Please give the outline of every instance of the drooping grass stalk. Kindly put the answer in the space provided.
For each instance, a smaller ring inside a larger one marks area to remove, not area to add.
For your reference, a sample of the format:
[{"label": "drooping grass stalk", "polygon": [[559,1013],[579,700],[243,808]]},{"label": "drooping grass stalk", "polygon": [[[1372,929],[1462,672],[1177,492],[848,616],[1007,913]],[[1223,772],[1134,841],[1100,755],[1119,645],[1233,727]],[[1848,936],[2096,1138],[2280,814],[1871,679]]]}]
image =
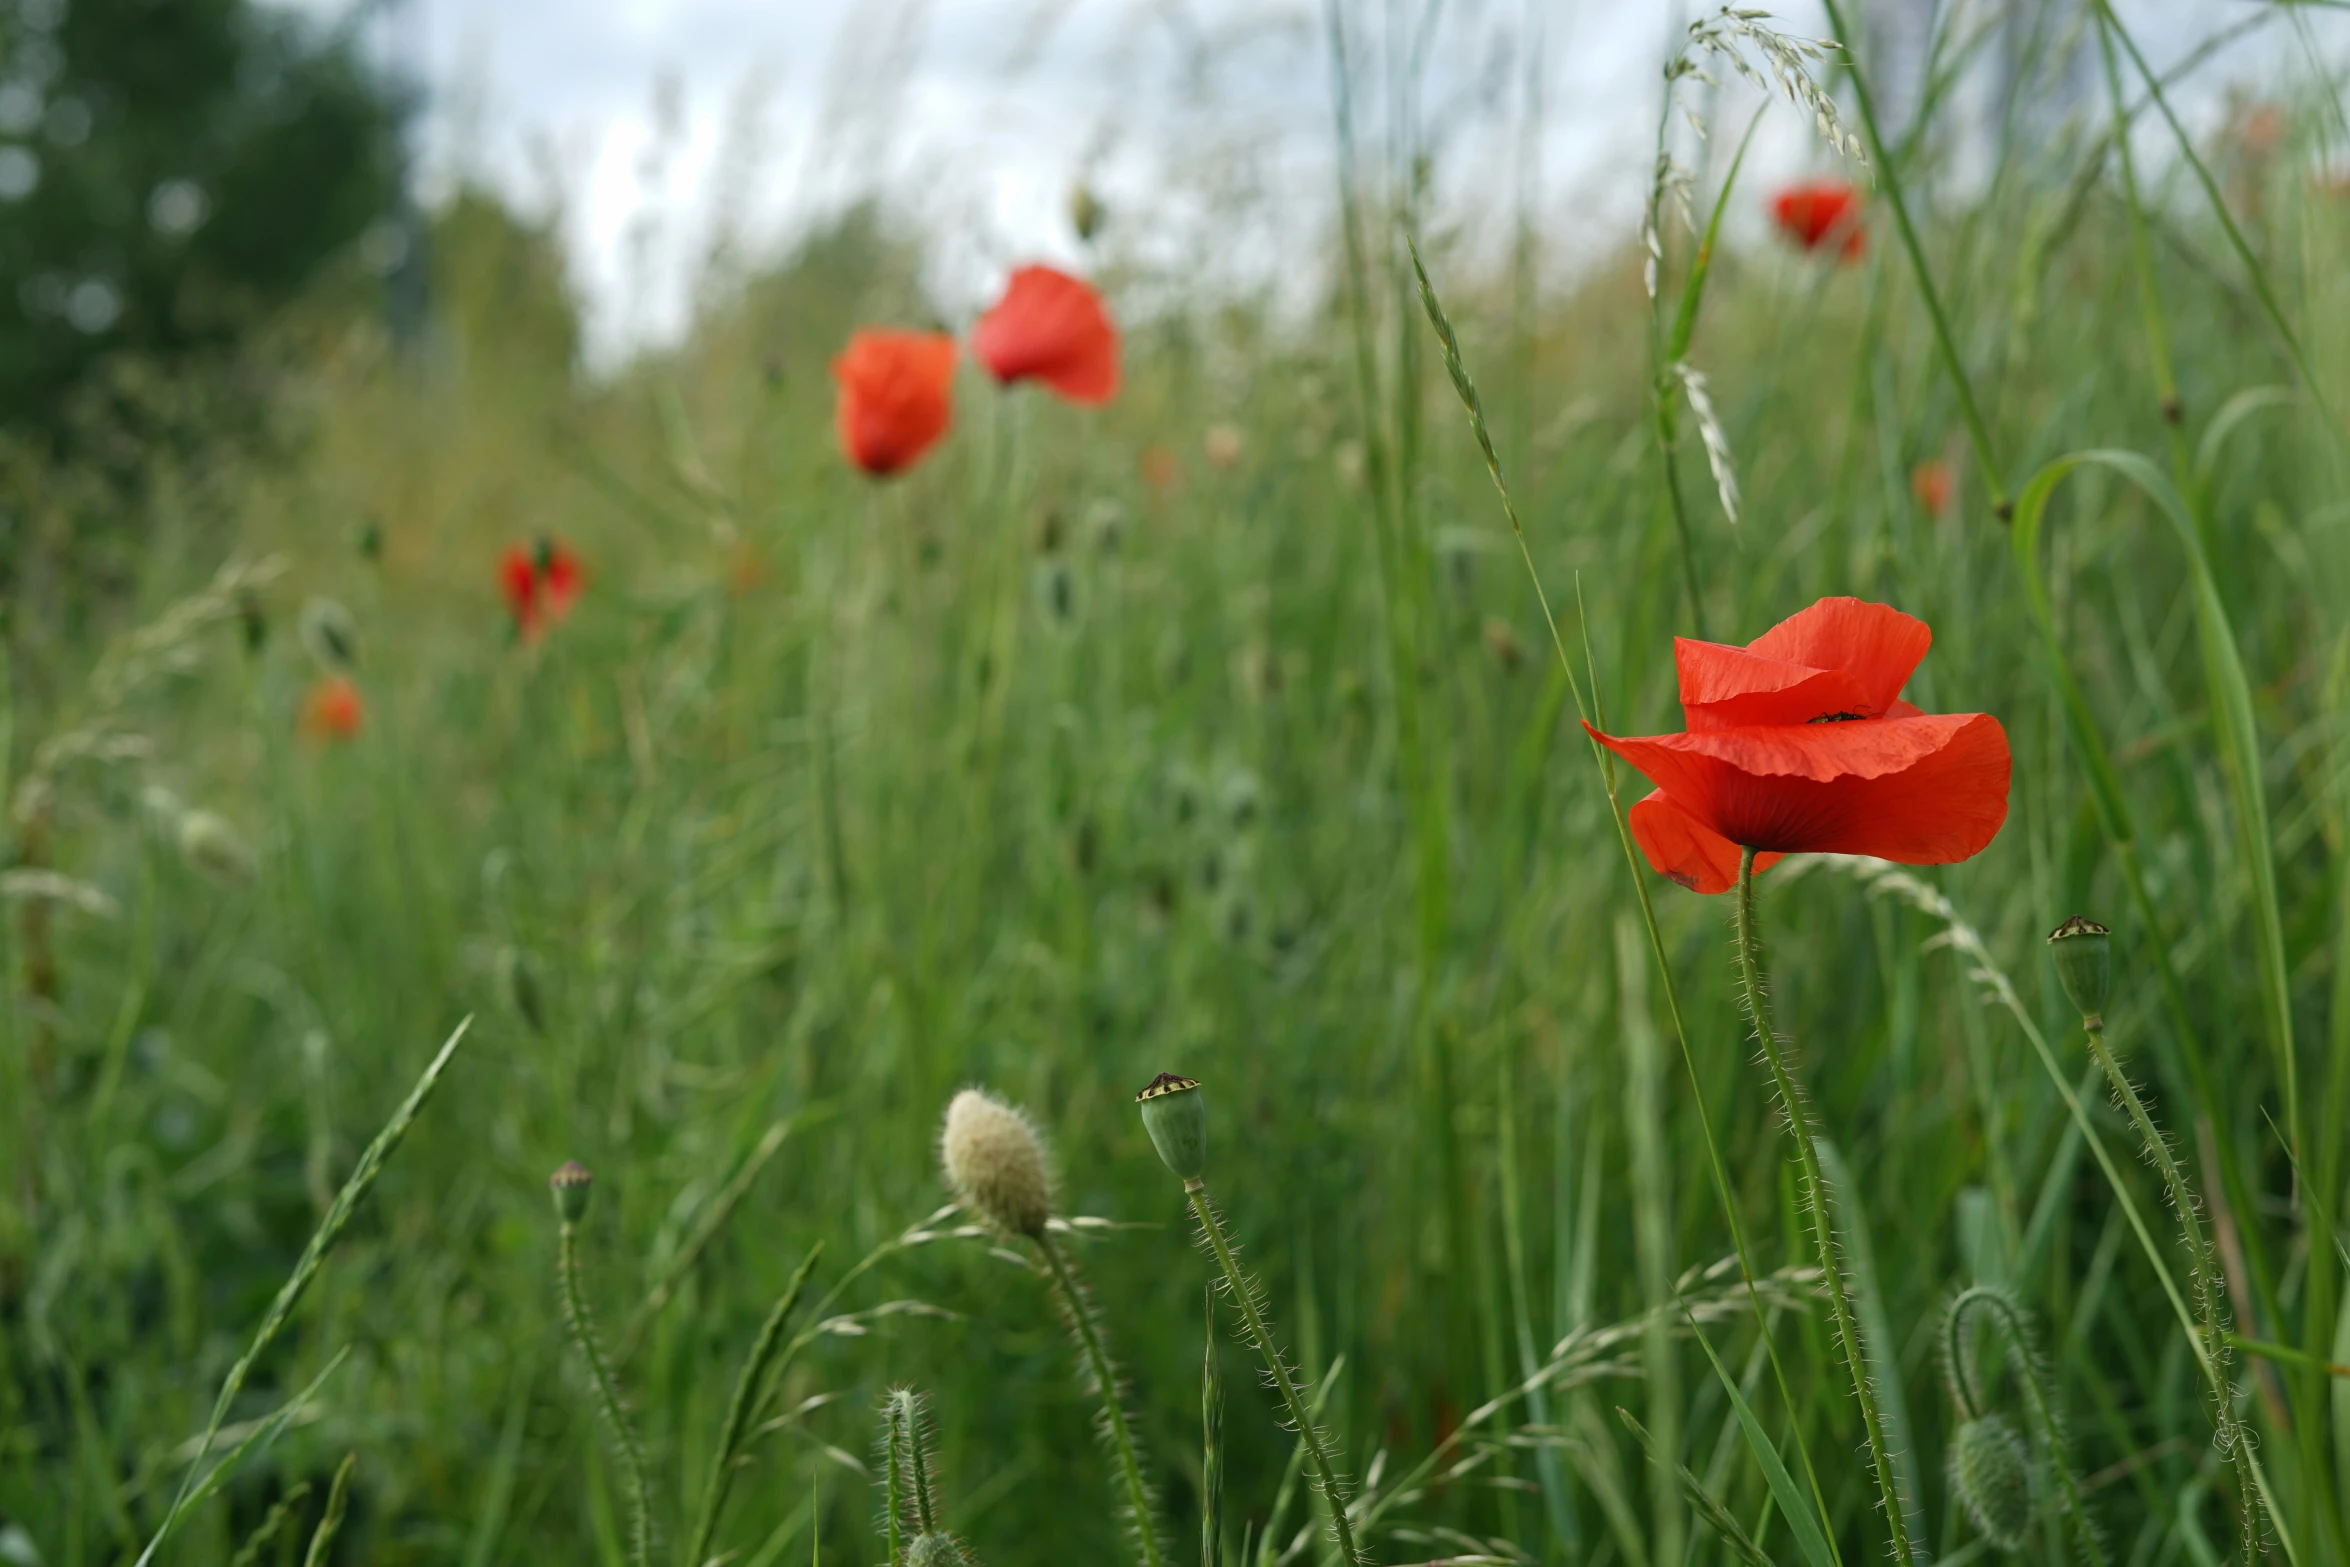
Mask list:
[{"label": "drooping grass stalk", "polygon": [[1102,1429],[1117,1460],[1130,1527],[1146,1567],[1164,1567],[1148,1488],[1131,1432],[1120,1380],[1109,1356],[1087,1292],[1050,1230],[1042,1230],[1032,1238],[1047,1264],[1069,1326],[1079,1342],[1101,1413]]},{"label": "drooping grass stalk", "polygon": [[2244,1560],[2253,1561],[2260,1551],[2260,1498],[2249,1460],[2251,1436],[2238,1422],[2234,1408],[2234,1389],[2228,1372],[2231,1356],[2224,1276],[2219,1256],[2202,1221],[2200,1201],[2138,1091],[2108,1047],[2102,1016],[2092,1015],[2082,1019],[2087,1043],[2139,1137],[2142,1154],[2161,1180],[2177,1218],[2188,1255],[2203,1359],[2213,1384],[2214,1443],[2232,1464],[2238,1484]]},{"label": "drooping grass stalk", "polygon": [[1214,1297],[1212,1284],[1203,1291],[1205,1333],[1203,1344],[1202,1392],[1203,1442],[1201,1500],[1201,1567],[1222,1567],[1223,1455],[1223,1389],[1214,1320]]},{"label": "drooping grass stalk", "polygon": [[744,1452],[757,1411],[766,1401],[769,1375],[784,1344],[783,1331],[804,1294],[809,1277],[824,1249],[821,1240],[812,1247],[769,1312],[738,1374],[684,1560],[685,1567],[698,1567],[704,1560]]},{"label": "drooping grass stalk", "polygon": [[356,1462],[356,1453],[347,1453],[334,1474],[325,1510],[305,1554],[304,1567],[327,1567],[332,1558],[332,1547],[346,1516],[349,1488]]},{"label": "drooping grass stalk", "polygon": [[1944,1317],[1943,1358],[1962,1417],[1970,1422],[1991,1412],[1970,1333],[1969,1315],[1978,1311],[1989,1316],[2004,1335],[2045,1445],[2082,1553],[2092,1567],[2107,1567],[2107,1558],[2073,1470],[2067,1440],[2021,1310],[2003,1290],[1975,1285],[1955,1296]]},{"label": "drooping grass stalk", "polygon": [[[1642,858],[1632,837],[1612,752],[1592,739],[1590,749],[1607,801],[1691,1091],[1714,1188],[1781,1395],[1790,1410],[1800,1407],[1765,1318],[1751,1252],[1730,1186],[1661,929],[1656,917]],[[1424,310],[1442,345],[1444,364],[1476,438],[1542,612],[1553,648],[1579,715],[1586,725],[1605,722],[1597,707],[1596,679],[1589,702],[1576,673],[1538,570],[1492,438],[1478,391],[1460,356],[1457,337],[1426,272],[1414,242],[1409,241]],[[1828,1516],[1824,1490],[1798,1423],[1791,1428],[1805,1476],[1822,1519]],[[1589,620],[1587,614],[1580,617],[1587,661],[1589,657]]]},{"label": "drooping grass stalk", "polygon": [[619,1454],[630,1507],[629,1546],[633,1567],[650,1567],[651,1535],[649,1488],[645,1458],[608,1359],[600,1343],[584,1293],[579,1262],[575,1218],[567,1215],[560,1221],[558,1233],[558,1272],[559,1290],[570,1335],[588,1369],[594,1398]]},{"label": "drooping grass stalk", "polygon": [[710,1200],[659,1280],[634,1310],[613,1354],[615,1366],[627,1367],[648,1329],[674,1297],[679,1286],[724,1229],[758,1177],[781,1148],[791,1129],[789,1117],[772,1122],[738,1170]]},{"label": "drooping grass stalk", "polygon": [[1241,1315],[1249,1344],[1260,1353],[1289,1423],[1305,1450],[1315,1487],[1324,1500],[1332,1534],[1342,1563],[1350,1567],[1366,1559],[1356,1545],[1344,1490],[1331,1457],[1329,1440],[1316,1424],[1298,1388],[1296,1375],[1269,1328],[1260,1286],[1240,1267],[1222,1221],[1200,1176],[1185,1179],[1184,1190],[1198,1224],[1201,1241],[1212,1254],[1222,1274],[1227,1295]]},{"label": "drooping grass stalk", "polygon": [[[2155,273],[2152,241],[2125,123],[2126,108],[2114,45],[2121,29],[2104,0],[2097,5],[2100,51],[2115,123],[2114,140],[2131,236],[2131,253],[2174,482],[2202,548],[2216,547],[2209,491],[2187,439],[2165,313]],[[2272,849],[2264,837],[2241,846],[2253,873],[2253,916],[2260,947],[2263,1007],[2272,1042],[2282,1061],[2287,1102],[2286,1129],[2296,1173],[2306,1149],[2299,1117],[2298,1071],[2281,909],[2271,877],[2261,875]],[[2350,1554],[2341,1506],[2328,1476],[2323,1423],[2318,1417],[2330,1394],[2323,1372],[2303,1367],[2298,1378],[2301,1412],[2296,1435],[2303,1480],[2303,1524],[2324,1520],[2339,1554]],[[2330,1341],[2336,1296],[2336,1260],[2330,1247],[2310,1246],[2305,1280],[2305,1344],[2313,1356],[2323,1353]],[[2257,1234],[2248,1234],[2259,1298],[2273,1310],[2274,1299]],[[2248,251],[2244,257],[2281,332],[2286,328]],[[2289,331],[2286,340],[2321,408],[2324,400]],[[2148,77],[2152,97],[2167,118],[2172,118],[2158,82]],[[2264,787],[2258,776],[2234,780],[2239,795]],[[2317,1202],[2321,1212],[2330,1211],[2334,1194],[2326,1191]],[[2248,835],[2253,824],[2239,811],[2239,828]],[[2225,205],[2212,190],[2215,208],[2227,222]]]},{"label": "drooping grass stalk", "polygon": [[1755,917],[1753,885],[1755,850],[1742,847],[1736,892],[1734,945],[1746,1010],[1785,1116],[1786,1126],[1797,1153],[1800,1195],[1812,1228],[1838,1345],[1845,1360],[1859,1406],[1895,1560],[1905,1565],[1913,1560],[1906,1511],[1899,1490],[1879,1400],[1855,1322],[1849,1286],[1836,1240],[1806,1097],[1798,1079],[1791,1072],[1771,1020],[1761,970],[1761,945]]},{"label": "drooping grass stalk", "polygon": [[[1848,44],[1844,44],[1845,61],[1873,167],[1892,212],[1941,356],[1952,381],[1969,438],[1994,513],[2005,521],[2012,511],[1995,448],[1904,198],[1900,173],[1883,141],[1870,89]],[[1840,44],[1851,37],[1837,0],[1823,0],[1830,24]]]},{"label": "drooping grass stalk", "polygon": [[248,1441],[207,1474],[202,1466],[253,1366],[277,1337],[380,1173],[431,1096],[472,1020],[469,1015],[456,1026],[406,1097],[361,1156],[266,1313],[250,1344],[228,1373],[171,1506],[135,1565],[146,1567],[163,1543],[173,1534],[193,1504],[225,1478],[225,1472],[250,1448]]}]

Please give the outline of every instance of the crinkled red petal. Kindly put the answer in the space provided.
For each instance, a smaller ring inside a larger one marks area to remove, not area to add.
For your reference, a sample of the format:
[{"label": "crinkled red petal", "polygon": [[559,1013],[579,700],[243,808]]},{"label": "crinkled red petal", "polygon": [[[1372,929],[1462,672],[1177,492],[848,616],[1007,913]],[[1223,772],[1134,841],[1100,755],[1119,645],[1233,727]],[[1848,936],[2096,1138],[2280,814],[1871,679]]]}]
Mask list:
[{"label": "crinkled red petal", "polygon": [[[1704,894],[1718,894],[1735,886],[1741,852],[1739,846],[1698,822],[1660,789],[1631,806],[1627,818],[1636,841],[1653,870],[1690,890]],[[1756,865],[1758,873],[1784,856],[1774,852],[1757,854]]]}]

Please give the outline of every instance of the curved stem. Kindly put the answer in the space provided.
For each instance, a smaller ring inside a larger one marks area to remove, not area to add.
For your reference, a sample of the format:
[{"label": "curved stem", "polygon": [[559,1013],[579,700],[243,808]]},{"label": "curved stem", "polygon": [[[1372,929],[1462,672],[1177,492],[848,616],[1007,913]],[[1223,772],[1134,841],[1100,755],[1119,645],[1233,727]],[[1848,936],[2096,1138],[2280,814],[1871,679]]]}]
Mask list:
[{"label": "curved stem", "polygon": [[631,1557],[634,1567],[650,1567],[650,1531],[648,1493],[644,1456],[619,1395],[617,1383],[595,1333],[580,1280],[575,1224],[565,1221],[559,1227],[559,1276],[565,1313],[574,1340],[590,1370],[596,1398],[620,1452],[631,1508]]},{"label": "curved stem", "polygon": [[2196,1299],[2202,1362],[2213,1392],[2215,1443],[2230,1460],[2238,1482],[2245,1560],[2250,1563],[2259,1554],[2260,1501],[2250,1462],[2249,1436],[2238,1423],[2234,1409],[2234,1389],[2228,1374],[2230,1350],[2221,1263],[2200,1218],[2199,1201],[2137,1090],[2107,1045],[2102,1017],[2084,1019],[2084,1030],[2091,1052],[2107,1076],[2117,1099],[2138,1133],[2145,1156],[2164,1184],[2186,1243]]},{"label": "curved stem", "polygon": [[1093,1377],[1112,1444],[1120,1466],[1133,1526],[1146,1567],[1163,1567],[1147,1491],[1113,1369],[1088,1303],[1057,1243],[1048,1231],[1041,1231],[1033,1238],[1046,1260]]},{"label": "curved stem", "polygon": [[2050,1396],[2023,1317],[2013,1300],[2000,1290],[1977,1285],[1961,1293],[1953,1302],[1945,1318],[1946,1350],[1962,1413],[1970,1420],[1988,1412],[1988,1399],[1973,1382],[1972,1356],[1965,1354],[1965,1318],[1972,1309],[1987,1309],[2005,1334],[2014,1352],[2014,1361],[2049,1449],[2066,1510],[2074,1520],[2076,1536],[2092,1567],[2107,1567],[2107,1560],[2079,1489]]},{"label": "curved stem", "polygon": [[1798,1080],[1791,1074],[1770,1019],[1761,976],[1760,941],[1755,921],[1753,885],[1755,850],[1742,847],[1736,901],[1736,949],[1739,972],[1753,1028],[1785,1112],[1789,1133],[1796,1147],[1802,1196],[1811,1219],[1820,1265],[1829,1294],[1837,1340],[1846,1361],[1859,1405],[1896,1561],[1906,1565],[1913,1560],[1906,1517],[1884,1429],[1884,1421],[1855,1324],[1847,1281],[1835,1242],[1825,1188],[1811,1132],[1809,1108]]},{"label": "curved stem", "polygon": [[1240,1268],[1200,1177],[1185,1181],[1185,1191],[1201,1229],[1225,1277],[1230,1294],[1284,1404],[1285,1411],[1306,1450],[1316,1484],[1325,1501],[1342,1562],[1350,1566],[1363,1560],[1355,1542],[1346,1504],[1321,1431],[1315,1426],[1292,1372],[1273,1339],[1252,1283]]}]

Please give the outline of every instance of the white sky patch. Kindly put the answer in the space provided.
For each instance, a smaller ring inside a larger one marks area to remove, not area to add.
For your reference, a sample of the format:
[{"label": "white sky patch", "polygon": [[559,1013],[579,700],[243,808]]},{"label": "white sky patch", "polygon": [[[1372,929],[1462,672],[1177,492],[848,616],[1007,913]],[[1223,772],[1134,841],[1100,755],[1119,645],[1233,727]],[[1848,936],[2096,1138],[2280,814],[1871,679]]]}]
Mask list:
[{"label": "white sky patch", "polygon": [[[724,257],[743,267],[777,255],[796,233],[862,195],[878,193],[935,239],[933,294],[949,313],[973,311],[1018,260],[1082,260],[1067,214],[1070,189],[1081,176],[1106,199],[1118,249],[1160,270],[1281,292],[1313,288],[1332,206],[1332,107],[1322,0],[389,0],[365,33],[371,49],[425,78],[420,180],[429,199],[469,179],[560,226],[595,366],[679,337]],[[1661,65],[1683,15],[1713,9],[1658,0],[1450,0],[1421,99],[1437,155],[1435,216],[1481,244],[1500,242],[1516,209],[1523,83],[1538,65],[1544,101],[1535,206],[1554,273],[1621,250],[1635,233],[1650,167]],[[1758,138],[1738,221],[1750,229],[1774,180],[1831,163],[1803,118],[1779,103]],[[2247,11],[2249,0],[2133,0],[2122,12],[2159,63]],[[2224,57],[2216,79],[2260,77],[2275,91],[2305,68],[2286,20]],[[1756,101],[1742,89],[1724,98],[1714,134],[1724,157]],[[1817,0],[1778,4],[1789,32],[1825,32]],[[2344,17],[2306,17],[2322,46],[2338,56]],[[2201,124],[2217,116],[2221,95],[2207,84],[2190,95]],[[306,10],[339,16],[348,0],[299,0]],[[1527,59],[1528,17],[1541,18],[1538,59]],[[1877,0],[1876,10],[1915,12],[1926,0]]]}]

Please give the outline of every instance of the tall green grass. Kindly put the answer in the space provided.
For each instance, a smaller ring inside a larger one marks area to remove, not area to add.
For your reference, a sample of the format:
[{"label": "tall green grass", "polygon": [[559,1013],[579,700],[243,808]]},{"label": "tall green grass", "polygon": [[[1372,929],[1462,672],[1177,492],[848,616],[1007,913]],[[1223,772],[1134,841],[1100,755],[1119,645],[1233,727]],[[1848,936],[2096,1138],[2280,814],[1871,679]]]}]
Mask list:
[{"label": "tall green grass", "polygon": [[[1912,874],[1783,865],[1756,881],[1775,1012],[1803,1080],[1913,1548],[1940,1560],[1991,1556],[1952,1488],[1947,1454],[1977,1403],[2005,1412],[2037,1471],[2029,1560],[2086,1561],[2069,1493],[2116,1564],[2228,1561],[2243,1521],[2211,1398],[2250,1434],[2276,1560],[2350,1561],[2350,1322],[2339,1281],[2350,1014],[2342,711],[2350,683],[2341,406],[2349,210],[2331,180],[2343,124],[2316,52],[2277,87],[2283,135],[2172,133],[2202,63],[2151,98],[2140,38],[2076,29],[2092,92],[2070,125],[2002,138],[1987,183],[1960,185],[1947,96],[1920,126],[1881,125],[1829,62],[1877,190],[1862,262],[1787,254],[1759,226],[1756,164],[1727,186],[1743,116],[1685,143],[1697,231],[1663,218],[1654,310],[1636,246],[1567,285],[1450,237],[1499,182],[1449,182],[1412,6],[1327,11],[1344,197],[1317,308],[1202,296],[1141,260],[1148,211],[1114,212],[1094,268],[1127,318],[1128,390],[1100,412],[963,377],[953,438],[906,479],[875,487],[838,461],[823,366],[850,322],[924,320],[918,249],[863,213],[708,310],[689,342],[583,387],[543,242],[473,202],[443,225],[438,349],[409,360],[331,300],[285,326],[281,452],[150,453],[130,490],[12,465],[9,506],[134,508],[152,548],[110,624],[12,611],[0,1121],[0,1519],[49,1565],[239,1559],[399,1563],[626,1562],[631,1490],[566,1338],[545,1174],[573,1156],[597,1171],[577,1275],[645,1455],[655,1559],[874,1561],[889,1548],[872,1413],[893,1386],[928,1395],[943,1528],[983,1563],[1119,1559],[1119,1501],[1032,1267],[935,1210],[938,1112],[974,1081],[1030,1106],[1055,1146],[1065,1233],[1123,1363],[1168,1530],[1257,1565],[1327,1557],[1314,1463],[1235,1360],[1203,1445],[1201,1256],[1129,1101],[1162,1069],[1207,1083],[1216,1187],[1372,1559],[1654,1564],[1879,1560],[1889,1534],[1781,1125],[1748,1050],[1724,900],[1687,895],[1634,863],[1575,713],[1632,734],[1676,727],[1670,637],[1746,638],[1829,592],[1894,602],[1936,630],[1913,700],[2002,718],[2017,759],[2009,825],[1976,861]],[[2115,927],[2106,1035],[2203,1202],[2236,1353],[2209,1357],[2183,1248],[2045,962],[2043,935],[2076,911]],[[537,645],[512,640],[493,588],[496,551],[545,531],[573,542],[592,574],[575,614]],[[341,747],[299,738],[303,603],[348,607],[368,724]],[[1939,1361],[1950,1302],[1995,1290],[2004,1342],[2043,1346],[2030,1378],[1993,1353],[1954,1399]],[[464,1015],[473,1029],[380,1173],[369,1142]],[[1724,517],[1676,365],[1699,365],[1741,499]],[[1945,515],[1921,508],[1911,467],[1974,454]],[[215,1496],[173,1502],[250,1437]],[[1464,421],[1447,354],[1485,405]]]}]

